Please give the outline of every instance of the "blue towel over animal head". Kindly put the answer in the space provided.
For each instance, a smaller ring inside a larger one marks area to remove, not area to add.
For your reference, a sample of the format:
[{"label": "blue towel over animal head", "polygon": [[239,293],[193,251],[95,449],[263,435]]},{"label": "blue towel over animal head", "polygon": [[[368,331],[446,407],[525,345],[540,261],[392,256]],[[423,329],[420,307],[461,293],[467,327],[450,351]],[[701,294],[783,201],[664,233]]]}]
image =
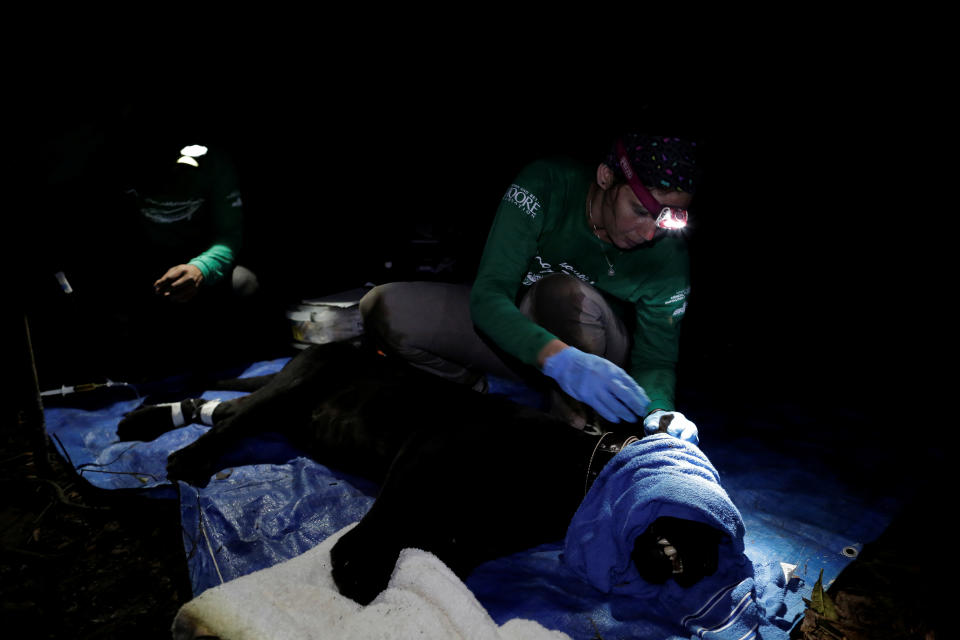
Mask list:
[{"label": "blue towel over animal head", "polygon": [[727,534],[728,540],[721,545],[721,573],[723,568],[723,555],[743,557],[744,526],[741,514],[720,484],[719,474],[698,446],[665,434],[655,434],[625,447],[602,470],[572,519],[565,538],[563,557],[565,563],[576,575],[604,593],[624,592],[643,597],[655,596],[661,586],[649,584],[641,578],[631,558],[635,539],[658,517],[668,516],[701,522],[710,525]]}]

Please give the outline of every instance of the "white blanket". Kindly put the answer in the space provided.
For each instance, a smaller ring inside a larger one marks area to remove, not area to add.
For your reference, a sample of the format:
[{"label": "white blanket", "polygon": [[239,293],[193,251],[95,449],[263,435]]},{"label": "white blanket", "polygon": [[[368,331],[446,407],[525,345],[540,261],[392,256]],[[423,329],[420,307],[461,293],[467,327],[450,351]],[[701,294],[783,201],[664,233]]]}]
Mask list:
[{"label": "white blanket", "polygon": [[533,621],[516,618],[498,626],[459,578],[432,553],[409,548],[402,552],[388,586],[370,605],[363,607],[338,593],[331,574],[330,550],[339,537],[355,525],[350,525],[304,554],[269,568],[236,579],[205,592],[182,607],[175,618],[172,632],[175,640],[192,639],[201,635],[230,640],[382,639],[450,640],[454,639],[511,640],[570,640],[568,635],[547,629]]}]

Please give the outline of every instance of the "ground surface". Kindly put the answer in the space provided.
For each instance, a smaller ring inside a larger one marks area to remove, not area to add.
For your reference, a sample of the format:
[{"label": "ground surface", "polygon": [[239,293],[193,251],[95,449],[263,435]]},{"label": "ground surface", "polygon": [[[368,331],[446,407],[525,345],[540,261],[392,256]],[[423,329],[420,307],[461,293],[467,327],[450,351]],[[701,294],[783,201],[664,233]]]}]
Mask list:
[{"label": "ground surface", "polygon": [[[2,614],[4,628],[30,628],[30,637],[84,639],[133,637],[142,638],[170,638],[169,626],[179,607],[192,597],[180,532],[178,505],[174,501],[118,497],[91,490],[56,454],[47,456],[51,468],[43,470],[28,434],[29,425],[19,424],[3,430],[0,482],[6,499],[0,516]],[[937,617],[943,615],[946,592],[938,590],[937,550],[947,548],[947,532],[942,523],[930,522],[927,500],[921,500],[895,521],[881,539],[868,547],[827,592],[836,605],[836,616],[808,614],[805,626],[796,628],[793,638],[822,639],[936,638]]]},{"label": "ground surface", "polygon": [[[4,498],[0,512],[0,593],[2,597],[2,629],[25,628],[31,638],[170,638],[170,626],[178,608],[192,597],[181,535],[179,507],[176,501],[124,496],[91,488],[39,438],[39,416],[26,384],[17,394],[16,410],[0,423],[0,483]],[[914,502],[893,523],[879,541],[869,545],[827,591],[830,601],[808,612],[804,625],[796,627],[793,638],[811,639],[948,638],[932,630],[943,629],[947,618],[953,525],[948,522],[943,500],[947,470],[926,479],[902,478],[917,485]],[[848,443],[836,432],[840,451],[857,451],[857,460],[837,458],[837,466],[852,476],[887,459],[881,455],[871,465],[868,451],[857,448],[856,429],[851,427]],[[903,439],[910,447],[916,440]]]},{"label": "ground surface", "polygon": [[5,498],[0,520],[3,562],[0,566],[0,589],[2,593],[3,628],[28,629],[30,638],[170,638],[170,624],[178,608],[192,597],[180,532],[179,508],[175,501],[114,497],[92,492],[57,455],[47,456],[52,464],[47,472],[25,436],[25,425],[18,424],[19,430],[4,429],[3,448],[0,457],[0,481]]}]

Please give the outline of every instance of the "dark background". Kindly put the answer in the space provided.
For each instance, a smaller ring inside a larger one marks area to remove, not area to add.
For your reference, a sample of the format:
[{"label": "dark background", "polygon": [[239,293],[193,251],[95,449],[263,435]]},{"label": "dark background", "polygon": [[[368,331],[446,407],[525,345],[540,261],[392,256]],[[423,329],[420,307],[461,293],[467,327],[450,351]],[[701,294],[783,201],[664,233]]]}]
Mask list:
[{"label": "dark background", "polygon": [[[896,38],[869,46],[812,33],[791,54],[744,39],[749,64],[700,56],[693,70],[645,49],[629,60],[584,56],[597,64],[573,67],[550,52],[494,67],[464,62],[438,46],[426,60],[383,54],[361,65],[362,51],[338,45],[317,53],[312,44],[335,28],[328,27],[305,42],[310,52],[239,59],[230,48],[219,50],[216,63],[196,61],[190,48],[153,40],[143,46],[167,52],[166,64],[146,69],[134,60],[123,73],[63,52],[47,68],[17,64],[27,82],[8,81],[8,101],[18,108],[8,119],[5,137],[9,175],[4,257],[9,333],[22,340],[21,310],[27,311],[42,388],[59,385],[87,347],[100,345],[73,325],[77,315],[56,288],[52,273],[64,267],[70,275],[110,260],[91,249],[116,240],[91,177],[81,171],[69,179],[91,187],[67,207],[61,206],[49,186],[61,152],[85,159],[68,132],[112,123],[129,103],[150,105],[164,130],[196,130],[199,139],[228,148],[240,169],[248,231],[243,260],[259,273],[274,318],[298,300],[376,282],[425,276],[416,266],[455,256],[455,270],[436,277],[469,281],[495,208],[517,170],[535,158],[563,152],[593,163],[623,128],[666,129],[700,138],[706,174],[689,231],[694,283],[680,348],[678,407],[694,407],[693,418],[727,416],[752,437],[780,438],[814,422],[838,431],[831,459],[839,471],[883,491],[892,481],[911,487],[927,459],[935,471],[953,438],[949,415],[932,408],[948,398],[952,360],[942,308],[949,305],[949,287],[941,283],[952,255],[941,243],[951,239],[949,196],[954,143],[938,76],[923,73],[935,59],[905,58],[908,45]],[[169,575],[183,555],[176,516],[150,506],[147,513],[131,512],[110,531],[130,532],[124,545],[107,536],[96,555],[86,543],[108,529],[97,519],[85,529],[67,528],[65,538],[87,548],[81,563],[24,565],[30,584],[13,581],[10,592],[43,608],[51,591],[64,593],[46,617],[59,628],[87,620],[100,637],[102,623],[86,613],[95,607],[145,628],[129,606],[118,606],[149,583],[148,604],[163,635],[177,606],[190,597],[186,575],[174,590]],[[901,521],[897,562],[925,567],[923,580],[890,578],[888,556],[862,582],[872,589],[886,582],[913,591],[938,565],[917,557],[917,540],[935,554],[948,527],[923,521],[946,511],[936,504],[946,483],[937,478],[926,504]],[[43,500],[22,525],[57,530]],[[138,571],[166,543],[164,554],[143,578]],[[113,584],[116,598],[84,585]],[[127,55],[110,40],[110,62]],[[36,497],[35,490],[9,491],[12,496]],[[424,237],[438,240],[433,246],[410,242]],[[41,48],[20,51],[19,63]],[[278,344],[289,346],[280,322]],[[174,592],[165,608],[153,602]],[[822,45],[826,60],[811,57]],[[865,567],[866,551],[852,568]],[[144,526],[159,534],[145,539]]]},{"label": "dark background", "polygon": [[[72,210],[48,202],[52,149],[70,147],[68,132],[90,125],[109,127],[130,104],[148,108],[164,131],[195,131],[204,144],[223,146],[232,153],[240,173],[247,224],[242,260],[257,272],[279,318],[286,306],[300,300],[373,283],[425,277],[469,282],[501,194],[523,164],[546,155],[567,154],[596,164],[617,132],[631,128],[681,133],[700,139],[705,175],[689,233],[693,263],[693,285],[682,345],[680,379],[746,405],[757,395],[828,407],[851,407],[884,413],[917,396],[910,385],[925,384],[901,358],[923,349],[913,325],[920,283],[905,276],[906,267],[917,262],[916,232],[904,214],[918,198],[912,158],[924,157],[928,125],[911,109],[882,99],[871,79],[801,75],[783,78],[719,76],[690,84],[603,82],[582,83],[561,77],[531,83],[509,75],[411,74],[396,70],[374,77],[331,76],[202,87],[86,85],[83,75],[46,90],[25,119],[28,136],[43,143],[32,145],[31,213],[23,222],[21,296],[37,323],[34,339],[41,352],[51,304],[45,297],[66,243],[75,261],[84,261],[73,236],[63,237],[61,221],[66,218],[102,239],[110,236],[95,193],[84,194]],[[448,256],[456,262],[453,271],[427,275],[417,267]],[[39,363],[42,371],[51,371],[62,352]]]}]

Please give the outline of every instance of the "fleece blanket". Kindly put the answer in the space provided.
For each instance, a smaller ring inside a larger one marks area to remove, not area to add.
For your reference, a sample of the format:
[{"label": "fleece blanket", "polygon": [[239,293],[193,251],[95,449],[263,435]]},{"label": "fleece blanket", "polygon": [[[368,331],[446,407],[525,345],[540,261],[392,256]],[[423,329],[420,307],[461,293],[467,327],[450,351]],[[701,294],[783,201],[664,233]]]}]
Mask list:
[{"label": "fleece blanket", "polygon": [[459,578],[435,556],[424,551],[409,548],[401,553],[387,589],[365,608],[338,593],[331,574],[330,549],[352,524],[337,532],[312,549],[293,559],[239,578],[208,590],[181,608],[173,624],[174,640],[191,640],[198,635],[210,635],[226,640],[310,640],[326,638],[369,640],[381,639],[402,640],[569,640],[570,636],[525,619],[513,619],[499,626]]}]

